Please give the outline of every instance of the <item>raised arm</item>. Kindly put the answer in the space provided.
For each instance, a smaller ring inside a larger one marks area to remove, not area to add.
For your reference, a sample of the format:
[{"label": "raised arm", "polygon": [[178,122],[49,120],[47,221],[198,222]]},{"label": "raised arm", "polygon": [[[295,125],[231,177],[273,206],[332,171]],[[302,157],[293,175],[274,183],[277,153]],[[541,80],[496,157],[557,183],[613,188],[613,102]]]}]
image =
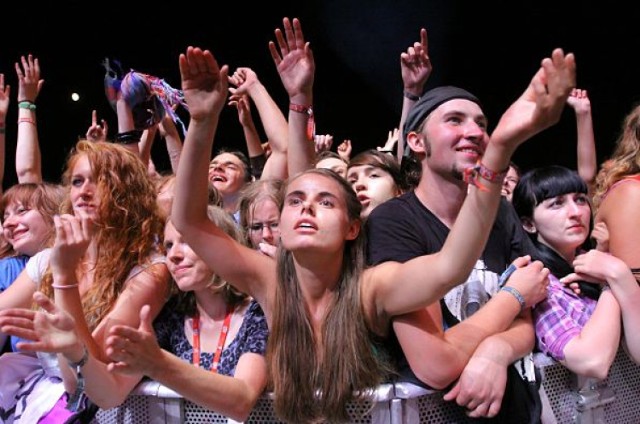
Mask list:
[{"label": "raised arm", "polygon": [[238,68],[231,79],[236,88],[232,89],[232,93],[237,94],[245,93],[249,95],[256,107],[270,147],[271,153],[263,169],[262,178],[286,179],[288,175],[287,164],[288,126],[287,120],[278,106],[258,78],[255,72],[249,68]]},{"label": "raised arm", "polygon": [[16,73],[19,81],[18,96],[18,108],[19,106],[17,141],[15,164],[19,183],[37,183],[42,182],[41,155],[38,136],[36,116],[36,100],[44,81],[40,77],[40,68],[38,59],[29,54],[26,58],[22,55],[21,62],[15,64]]},{"label": "raised arm", "polygon": [[411,108],[423,94],[425,85],[432,71],[432,65],[428,53],[428,48],[427,31],[423,27],[420,31],[420,41],[416,42],[400,55],[401,74],[403,83],[403,99],[401,115],[399,126],[398,144],[396,155],[399,164],[401,163],[404,153],[406,142],[403,137],[403,128],[406,117]]},{"label": "raised arm", "polygon": [[[253,162],[253,158],[264,155],[264,150],[261,143],[260,137],[251,114],[251,108],[249,96],[233,94],[230,96],[229,105],[237,108],[238,119],[242,127],[245,140],[250,160]],[[252,169],[252,173],[256,170]]]},{"label": "raised arm", "polygon": [[6,155],[6,121],[8,109],[10,102],[10,85],[5,85],[4,74],[0,73],[0,197],[3,192],[3,186]]},{"label": "raised arm", "polygon": [[165,114],[165,115],[158,125],[158,130],[166,145],[167,153],[169,157],[172,171],[175,175],[177,171],[182,149],[182,140],[173,119],[169,114]]},{"label": "raised arm", "polygon": [[597,170],[597,164],[596,149],[590,101],[586,90],[575,88],[571,93],[566,102],[575,112],[577,128],[577,170],[580,177],[584,180],[591,191],[595,182]]},{"label": "raised arm", "polygon": [[[496,177],[507,169],[511,155],[520,144],[558,121],[570,91],[575,85],[575,60],[573,54],[566,54],[560,49],[555,49],[550,58],[545,58],[540,69],[533,78],[525,91],[508,109],[502,116],[493,134],[479,166],[466,171],[467,181],[472,184],[460,212],[442,249],[437,253],[416,258],[402,264],[394,263],[384,263],[367,270],[367,278],[375,280],[366,288],[372,290],[377,312],[391,316],[419,309],[440,299],[455,285],[465,280],[482,251],[494,221],[500,199],[501,179]],[[405,281],[400,291],[396,281]]]},{"label": "raised arm", "polygon": [[315,63],[309,42],[305,42],[300,22],[296,17],[292,22],[287,18],[283,18],[284,33],[279,29],[275,30],[276,39],[278,46],[273,42],[269,42],[269,48],[282,82],[289,96],[289,117],[288,172],[289,176],[293,176],[307,169],[313,168],[315,163],[315,153],[313,139],[314,132],[313,103],[313,87],[315,68]]},{"label": "raised arm", "polygon": [[138,144],[139,156],[142,161],[148,170],[150,165],[151,159],[151,152],[153,144],[158,130],[157,124],[147,128],[143,131]]},{"label": "raised arm", "polygon": [[108,132],[108,126],[107,122],[103,119],[100,120],[100,123],[98,123],[97,111],[94,109],[92,112],[91,125],[88,129],[86,133],[86,139],[95,142],[106,141]]},{"label": "raised arm", "polygon": [[227,91],[227,65],[220,68],[210,51],[188,46],[186,53],[180,55],[179,62],[182,81],[182,86],[191,117],[176,177],[175,197],[173,202],[171,219],[174,225],[194,251],[222,278],[233,283],[236,288],[253,296],[261,305],[268,316],[268,307],[265,303],[267,294],[275,288],[275,266],[273,260],[235,241],[207,218],[208,180],[207,175],[211,151],[220,113],[225,104]]}]

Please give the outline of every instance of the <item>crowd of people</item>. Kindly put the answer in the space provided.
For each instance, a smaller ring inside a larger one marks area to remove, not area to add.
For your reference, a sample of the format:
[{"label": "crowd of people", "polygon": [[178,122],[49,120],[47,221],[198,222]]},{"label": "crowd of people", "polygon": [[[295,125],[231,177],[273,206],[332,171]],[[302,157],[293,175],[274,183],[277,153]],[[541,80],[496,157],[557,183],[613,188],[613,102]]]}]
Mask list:
[{"label": "crowd of people", "polygon": [[[250,67],[231,70],[206,49],[190,45],[178,59],[182,87],[174,90],[156,77],[135,72],[106,79],[107,97],[117,114],[117,134],[110,138],[107,123],[92,113],[91,126],[69,154],[61,183],[43,181],[36,114],[42,83],[39,59],[27,54],[15,66],[19,89],[15,100],[0,73],[0,166],[4,168],[5,120],[10,104],[19,109],[16,155],[17,184],[1,193],[2,245],[0,265],[0,422],[89,422],[97,410],[119,406],[144,377],[158,381],[194,403],[243,422],[263,392],[273,392],[276,415],[285,422],[346,422],[347,404],[384,382],[404,381],[440,391],[471,418],[518,423],[540,421],[532,352],[544,352],[577,374],[604,379],[621,344],[634,361],[640,362],[640,311],[633,306],[640,295],[636,203],[640,204],[640,106],[627,115],[614,153],[598,168],[588,92],[576,87],[576,58],[558,47],[542,60],[527,86],[491,130],[480,99],[463,88],[452,86],[426,87],[433,69],[425,30],[400,56],[403,106],[399,123],[379,148],[352,153],[352,140],[343,140],[333,151],[333,136],[315,134],[314,97],[315,59],[299,20],[284,18],[268,48],[290,102],[286,116]],[[577,134],[577,170],[555,165],[522,171],[511,159],[518,146],[557,123],[567,105],[575,111]],[[229,150],[215,138],[224,106],[234,107],[246,141],[246,151]],[[172,169],[157,170],[150,154],[155,139],[164,139]],[[176,108],[183,106],[189,112],[183,136]],[[519,387],[534,387],[524,398]]]}]

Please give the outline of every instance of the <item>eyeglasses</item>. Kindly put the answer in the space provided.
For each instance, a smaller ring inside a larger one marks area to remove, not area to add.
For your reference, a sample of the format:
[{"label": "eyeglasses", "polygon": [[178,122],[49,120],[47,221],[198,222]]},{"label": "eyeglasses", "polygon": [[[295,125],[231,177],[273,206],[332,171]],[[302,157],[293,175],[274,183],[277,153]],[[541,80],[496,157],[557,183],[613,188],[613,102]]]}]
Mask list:
[{"label": "eyeglasses", "polygon": [[253,223],[249,226],[249,230],[254,233],[262,233],[262,232],[264,228],[268,228],[271,233],[275,233],[279,232],[279,222],[275,221],[271,222],[257,222]]}]

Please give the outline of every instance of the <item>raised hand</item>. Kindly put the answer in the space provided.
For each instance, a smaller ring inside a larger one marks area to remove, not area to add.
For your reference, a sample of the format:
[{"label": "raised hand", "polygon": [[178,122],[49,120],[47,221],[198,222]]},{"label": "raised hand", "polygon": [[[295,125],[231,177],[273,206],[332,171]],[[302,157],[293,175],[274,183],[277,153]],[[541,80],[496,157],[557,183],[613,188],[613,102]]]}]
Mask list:
[{"label": "raised hand", "polygon": [[253,125],[253,122],[251,114],[249,97],[245,94],[233,94],[230,97],[229,106],[236,107],[238,114],[238,118],[241,125],[246,126]]},{"label": "raised hand", "polygon": [[252,69],[246,67],[243,67],[236,69],[233,75],[229,77],[229,82],[236,87],[229,89],[232,94],[239,95],[248,94],[249,89],[255,84],[259,82],[257,75]]},{"label": "raised hand", "polygon": [[315,66],[313,55],[308,42],[305,42],[300,22],[297,18],[293,18],[293,26],[288,18],[283,18],[284,33],[279,29],[274,30],[278,46],[277,48],[274,42],[269,42],[269,49],[283,84],[291,99],[299,94],[307,96],[311,94],[314,80]]},{"label": "raised hand", "polygon": [[40,68],[38,59],[29,54],[26,58],[22,55],[21,60],[21,64],[16,62],[15,67],[16,73],[19,81],[18,92],[18,101],[20,102],[24,101],[35,102],[45,80],[40,79]]},{"label": "raised hand", "polygon": [[344,160],[348,162],[350,159],[352,148],[351,140],[349,139],[345,139],[337,148],[337,152]]},{"label": "raised hand", "polygon": [[[158,131],[161,137],[165,138],[169,135],[173,135],[176,137],[180,137],[175,123],[173,119],[169,113],[166,113],[163,117],[158,124]],[[172,107],[174,111],[177,109],[177,105],[173,105]]]},{"label": "raised hand", "polygon": [[7,114],[10,101],[10,86],[5,84],[4,78],[4,74],[0,73],[0,119],[2,117],[3,125]]},{"label": "raised hand", "polygon": [[147,375],[152,375],[157,359],[161,357],[161,349],[157,341],[152,325],[152,320],[149,313],[150,309],[149,305],[145,305],[141,308],[140,315],[140,324],[137,329],[129,326],[121,325],[116,325],[110,328],[106,343],[106,351],[107,355],[112,362],[108,366],[108,370],[130,374],[134,374],[141,373]]},{"label": "raised hand", "polygon": [[534,135],[558,122],[569,94],[576,84],[576,67],[575,58],[572,53],[566,54],[558,47],[552,53],[551,57],[543,59],[541,66],[522,95],[516,100],[502,116],[492,135],[492,142],[507,144],[510,148],[514,148]]},{"label": "raised hand", "polygon": [[0,312],[0,328],[1,332],[29,340],[29,342],[20,342],[16,345],[20,350],[33,352],[72,353],[81,342],[75,330],[75,322],[72,316],[57,306],[41,292],[35,292],[33,296],[34,302],[44,310],[38,311],[20,308],[8,309]]},{"label": "raised hand", "polygon": [[425,84],[431,74],[433,68],[428,53],[427,31],[423,27],[420,32],[420,42],[416,42],[400,55],[401,74],[405,91],[416,96],[421,96],[423,92]]},{"label": "raised hand", "polygon": [[108,131],[108,127],[107,122],[103,119],[100,120],[100,124],[98,124],[97,111],[93,109],[92,114],[92,121],[91,125],[88,129],[86,135],[87,140],[95,142],[102,141],[106,141]]},{"label": "raised hand", "polygon": [[203,50],[197,47],[189,46],[185,54],[181,54],[179,58],[179,65],[182,82],[182,88],[185,100],[188,106],[191,119],[195,121],[201,120],[210,114],[219,114],[224,106],[228,90],[228,65],[219,67],[217,62],[209,50]]},{"label": "raised hand", "polygon": [[379,151],[390,152],[392,152],[396,143],[398,142],[399,138],[399,129],[397,128],[392,129],[394,130],[389,131],[387,140],[383,146],[378,146],[375,148]]},{"label": "raised hand", "polygon": [[50,265],[54,279],[57,284],[64,284],[65,277],[74,274],[77,267],[90,244],[93,232],[93,225],[91,219],[85,216],[79,217],[67,214],[54,217],[54,223],[56,234],[54,245],[51,252]]},{"label": "raised hand", "polygon": [[591,106],[589,98],[586,90],[575,88],[571,92],[567,100],[567,104],[577,113],[585,113],[591,111]]},{"label": "raised hand", "polygon": [[333,136],[329,134],[324,135],[315,135],[314,138],[315,149],[316,155],[323,151],[330,150],[333,144]]}]

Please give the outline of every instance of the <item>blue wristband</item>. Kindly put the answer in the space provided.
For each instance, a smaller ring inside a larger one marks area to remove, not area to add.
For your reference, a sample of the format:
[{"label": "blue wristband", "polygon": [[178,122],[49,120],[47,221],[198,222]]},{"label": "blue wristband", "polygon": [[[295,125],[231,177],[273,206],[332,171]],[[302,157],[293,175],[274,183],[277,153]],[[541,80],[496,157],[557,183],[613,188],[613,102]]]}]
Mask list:
[{"label": "blue wristband", "polygon": [[509,286],[505,286],[500,289],[500,291],[504,291],[509,293],[514,296],[520,305],[520,312],[521,312],[525,309],[526,305],[525,299],[524,298],[518,290],[513,287]]},{"label": "blue wristband", "polygon": [[501,275],[499,278],[498,284],[500,288],[504,287],[510,277],[517,268],[514,264],[510,264],[506,269]]}]

